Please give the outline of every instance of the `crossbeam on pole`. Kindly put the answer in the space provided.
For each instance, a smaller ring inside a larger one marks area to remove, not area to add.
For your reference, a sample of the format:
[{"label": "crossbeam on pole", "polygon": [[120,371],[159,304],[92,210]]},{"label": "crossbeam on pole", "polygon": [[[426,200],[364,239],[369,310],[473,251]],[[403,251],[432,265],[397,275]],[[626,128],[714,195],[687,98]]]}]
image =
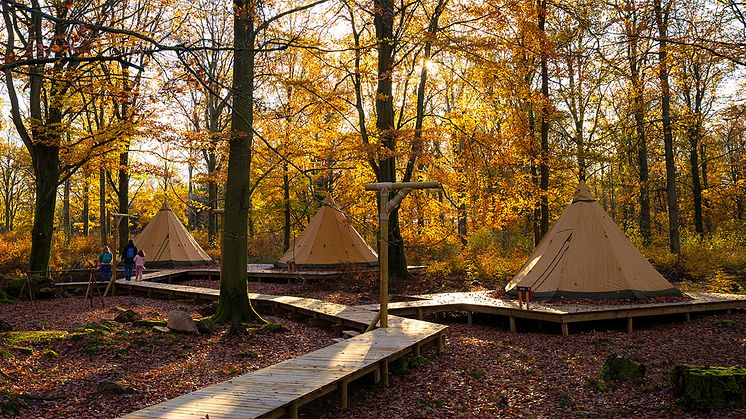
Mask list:
[{"label": "crossbeam on pole", "polygon": [[[414,189],[441,189],[440,182],[430,181],[427,182],[403,182],[399,183],[385,182],[366,184],[365,189],[369,191],[378,191],[380,201],[379,210],[380,245],[379,254],[380,298],[380,308],[379,312],[380,320],[380,328],[388,328],[388,280],[389,276],[388,267],[388,260],[389,216],[401,203],[404,198]],[[399,191],[393,198],[389,199],[389,194],[394,191]]]}]

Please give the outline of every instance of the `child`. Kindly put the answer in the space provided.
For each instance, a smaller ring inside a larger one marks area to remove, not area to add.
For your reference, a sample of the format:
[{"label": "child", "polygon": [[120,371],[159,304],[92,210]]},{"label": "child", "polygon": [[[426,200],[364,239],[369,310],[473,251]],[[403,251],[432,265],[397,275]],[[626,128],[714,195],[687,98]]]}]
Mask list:
[{"label": "child", "polygon": [[129,239],[127,246],[122,250],[122,259],[124,267],[125,280],[130,281],[132,276],[134,264],[134,259],[137,254],[137,249],[134,244],[133,240]]},{"label": "child", "polygon": [[137,256],[134,257],[134,261],[136,272],[136,276],[135,280],[138,281],[142,281],[142,277],[144,268],[145,257],[144,253],[142,249],[141,248],[138,252]]},{"label": "child", "polygon": [[108,246],[104,246],[102,252],[99,257],[98,261],[100,266],[100,281],[105,282],[109,281],[111,277],[112,271],[112,262],[113,256],[110,251]]}]

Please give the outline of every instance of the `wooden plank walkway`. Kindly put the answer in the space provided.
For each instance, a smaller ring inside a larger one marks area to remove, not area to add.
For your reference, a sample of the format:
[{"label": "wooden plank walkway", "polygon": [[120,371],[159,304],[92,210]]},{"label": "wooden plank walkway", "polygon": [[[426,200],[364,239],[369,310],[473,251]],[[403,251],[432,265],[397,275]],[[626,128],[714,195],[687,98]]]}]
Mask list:
[{"label": "wooden plank walkway", "polygon": [[[296,358],[213,385],[129,414],[124,418],[204,418],[207,414],[214,418],[297,417],[300,406],[333,391],[338,391],[340,406],[346,407],[349,382],[368,374],[373,374],[376,382],[382,381],[388,385],[389,363],[410,353],[419,355],[423,346],[434,343],[440,352],[443,344],[442,332],[448,327],[433,323],[390,315],[389,328],[373,330]],[[288,311],[328,321],[332,324],[363,330],[375,319],[376,313],[366,309],[306,298],[251,293],[250,297],[255,305],[275,310]],[[214,300],[219,299],[219,290],[158,282],[117,280],[117,289],[184,297]],[[58,284],[59,287],[86,287],[88,282]],[[150,279],[160,279],[174,272],[165,272],[159,276],[154,273]]]},{"label": "wooden plank walkway", "polygon": [[394,327],[372,331],[293,359],[210,386],[124,416],[131,419],[176,417],[193,418],[203,418],[208,414],[211,418],[288,417],[297,417],[299,406],[334,391],[338,392],[340,404],[343,408],[347,406],[348,385],[353,380],[372,373],[376,382],[387,377],[389,362],[412,352],[419,352],[421,346],[438,339],[443,326],[428,323],[416,328],[405,329]]}]

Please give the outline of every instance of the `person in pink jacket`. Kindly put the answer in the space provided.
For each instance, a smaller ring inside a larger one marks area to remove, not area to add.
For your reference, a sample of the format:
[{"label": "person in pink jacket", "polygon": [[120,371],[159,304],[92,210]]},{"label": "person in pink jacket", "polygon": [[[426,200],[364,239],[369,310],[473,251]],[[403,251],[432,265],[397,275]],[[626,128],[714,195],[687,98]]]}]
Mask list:
[{"label": "person in pink jacket", "polygon": [[140,249],[134,259],[135,269],[135,281],[142,281],[145,259],[144,251]]}]

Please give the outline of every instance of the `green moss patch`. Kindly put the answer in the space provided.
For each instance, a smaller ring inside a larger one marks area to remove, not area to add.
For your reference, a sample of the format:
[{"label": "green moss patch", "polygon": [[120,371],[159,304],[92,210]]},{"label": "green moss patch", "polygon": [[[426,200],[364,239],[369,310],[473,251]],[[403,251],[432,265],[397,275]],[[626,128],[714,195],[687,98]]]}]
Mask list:
[{"label": "green moss patch", "polygon": [[5,332],[0,334],[4,339],[5,343],[9,345],[38,344],[67,338],[69,334],[67,331],[25,331],[21,332]]},{"label": "green moss patch", "polygon": [[677,365],[672,370],[673,393],[678,399],[678,405],[687,410],[707,410],[746,405],[746,367],[740,366],[723,367],[713,366]]},{"label": "green moss patch", "polygon": [[622,380],[641,381],[645,375],[645,365],[626,357],[620,356],[616,354],[612,354],[607,357],[600,375],[602,379],[607,381],[612,380]]}]

